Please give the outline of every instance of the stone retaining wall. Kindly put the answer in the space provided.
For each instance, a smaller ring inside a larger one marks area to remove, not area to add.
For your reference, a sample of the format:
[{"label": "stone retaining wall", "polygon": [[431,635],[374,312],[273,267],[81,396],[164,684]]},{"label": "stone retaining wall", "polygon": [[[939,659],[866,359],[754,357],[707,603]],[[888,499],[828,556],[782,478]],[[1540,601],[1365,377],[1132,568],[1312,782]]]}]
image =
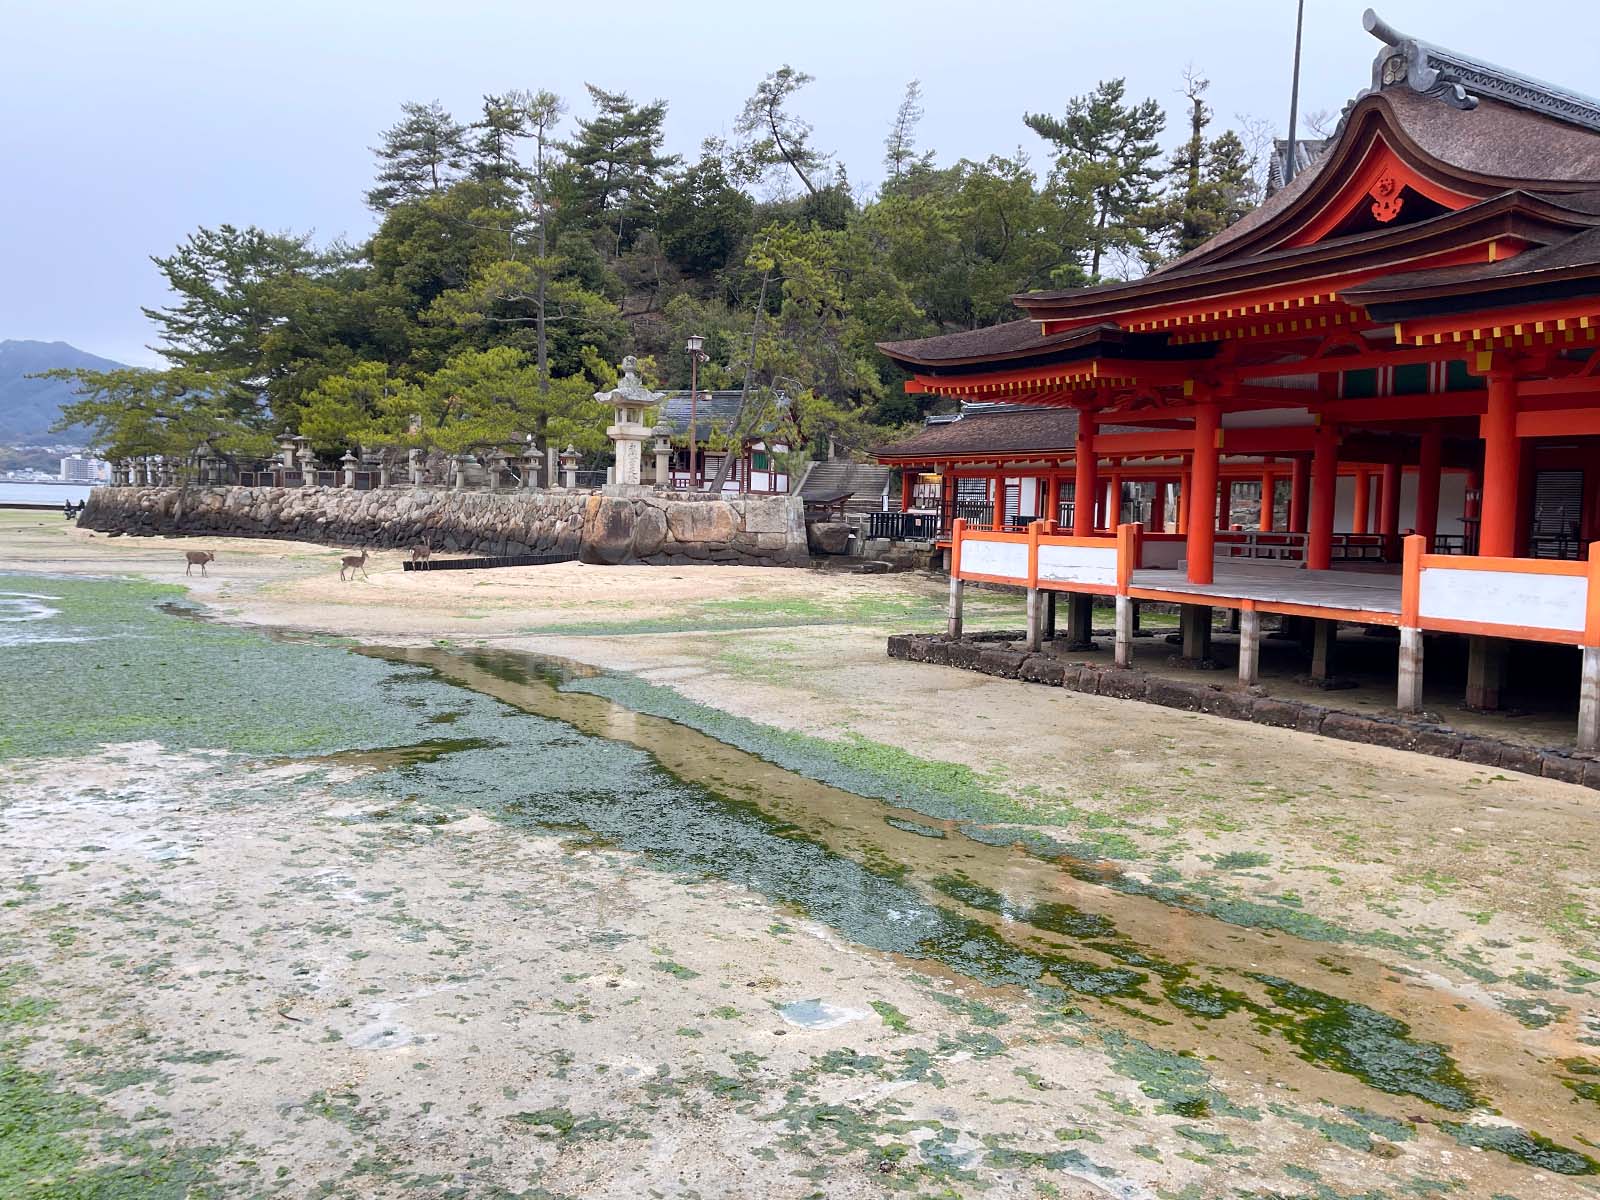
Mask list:
[{"label": "stone retaining wall", "polygon": [[201,535],[287,539],[353,547],[402,548],[428,541],[434,550],[491,556],[536,553],[577,553],[585,562],[718,563],[770,566],[804,566],[809,562],[802,502],[796,497],[696,497],[631,490],[629,494],[564,493],[500,494],[410,489],[190,487],[94,488],[78,524],[89,529],[131,535]]},{"label": "stone retaining wall", "polygon": [[996,676],[1286,728],[1346,740],[1423,753],[1600,788],[1600,760],[1463,733],[1443,725],[1395,716],[1375,717],[1301,701],[1269,697],[1257,689],[1155,676],[1138,670],[1067,661],[1053,656],[1014,650],[1010,643],[1024,641],[1023,632],[976,633],[955,641],[942,634],[891,636],[888,640],[888,657],[962,668]]}]

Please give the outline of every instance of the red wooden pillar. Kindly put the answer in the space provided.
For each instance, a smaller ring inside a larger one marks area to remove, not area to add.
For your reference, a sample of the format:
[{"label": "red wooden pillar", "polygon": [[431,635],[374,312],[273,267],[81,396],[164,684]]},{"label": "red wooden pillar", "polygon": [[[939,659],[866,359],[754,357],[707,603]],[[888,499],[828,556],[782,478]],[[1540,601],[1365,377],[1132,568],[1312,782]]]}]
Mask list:
[{"label": "red wooden pillar", "polygon": [[1114,531],[1121,523],[1122,477],[1120,470],[1113,470],[1110,475],[1105,507],[1105,519],[1101,527]]},{"label": "red wooden pillar", "polygon": [[1260,530],[1266,532],[1272,532],[1274,528],[1274,502],[1275,476],[1271,471],[1262,473],[1261,482],[1261,501],[1259,525]]},{"label": "red wooden pillar", "polygon": [[1365,468],[1358,468],[1355,474],[1355,487],[1352,523],[1352,532],[1356,534],[1367,534],[1369,525],[1369,513],[1371,489],[1371,480],[1369,471]]},{"label": "red wooden pillar", "polygon": [[1296,455],[1292,460],[1292,466],[1289,511],[1288,516],[1288,529],[1292,532],[1305,532],[1307,528],[1310,492],[1310,480],[1309,463],[1303,455]]},{"label": "red wooden pillar", "polygon": [[1218,492],[1218,454],[1219,412],[1215,402],[1205,398],[1196,406],[1195,417],[1192,476],[1193,494],[1197,501],[1191,510],[1186,549],[1189,583],[1209,584],[1213,581],[1215,530],[1214,506]]},{"label": "red wooden pillar", "polygon": [[1516,551],[1521,465],[1521,449],[1516,433],[1517,389],[1515,376],[1507,372],[1492,372],[1488,379],[1487,410],[1481,421],[1484,456],[1479,554],[1492,557],[1512,557]]},{"label": "red wooden pillar", "polygon": [[1420,440],[1418,479],[1414,521],[1415,532],[1425,538],[1425,551],[1431,552],[1437,531],[1440,494],[1442,448],[1442,434],[1436,425],[1425,432]]},{"label": "red wooden pillar", "polygon": [[1334,425],[1318,425],[1314,438],[1314,451],[1310,469],[1310,492],[1308,542],[1306,564],[1309,569],[1324,570],[1331,566],[1331,549],[1337,486],[1338,456],[1338,433]]},{"label": "red wooden pillar", "polygon": [[1061,481],[1059,475],[1052,474],[1044,481],[1045,487],[1043,511],[1039,515],[1042,520],[1057,521],[1059,512],[1060,486]]},{"label": "red wooden pillar", "polygon": [[1085,537],[1093,534],[1097,492],[1095,439],[1092,413],[1085,409],[1080,409],[1076,447],[1075,480],[1074,536]]},{"label": "red wooden pillar", "polygon": [[1149,526],[1149,532],[1159,533],[1165,531],[1165,514],[1167,491],[1167,485],[1165,481],[1154,481]]},{"label": "red wooden pillar", "polygon": [[1399,532],[1399,517],[1402,483],[1402,466],[1397,463],[1386,463],[1383,467],[1381,477],[1378,532],[1389,538],[1397,537]]},{"label": "red wooden pillar", "polygon": [[1181,473],[1177,501],[1177,533],[1186,535],[1188,527],[1191,523],[1189,511],[1193,493],[1192,481],[1191,460],[1186,458],[1184,468]]},{"label": "red wooden pillar", "polygon": [[1005,528],[1005,480],[1003,475],[996,473],[992,479],[993,512],[992,523],[992,530],[1000,531]]},{"label": "red wooden pillar", "polygon": [[912,506],[914,480],[915,476],[913,471],[909,468],[903,468],[901,475],[901,513],[909,511]]},{"label": "red wooden pillar", "polygon": [[1219,480],[1215,497],[1214,528],[1225,530],[1231,528],[1232,491],[1232,480]]}]

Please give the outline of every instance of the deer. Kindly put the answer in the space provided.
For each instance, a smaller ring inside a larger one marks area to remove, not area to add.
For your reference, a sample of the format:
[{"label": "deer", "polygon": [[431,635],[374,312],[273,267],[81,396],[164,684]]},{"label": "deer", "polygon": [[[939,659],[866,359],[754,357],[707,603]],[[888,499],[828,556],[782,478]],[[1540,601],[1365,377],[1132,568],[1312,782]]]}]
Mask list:
[{"label": "deer", "polygon": [[189,551],[185,553],[186,563],[186,576],[191,575],[193,566],[200,565],[202,572],[202,576],[206,577],[206,564],[216,559],[214,552],[208,551]]},{"label": "deer", "polygon": [[425,537],[421,543],[412,547],[411,552],[411,561],[415,563],[428,561],[431,557],[431,544],[429,538]]},{"label": "deer", "polygon": [[345,580],[347,571],[353,572],[347,577],[353,580],[353,573],[356,569],[360,570],[364,578],[368,578],[364,565],[368,557],[368,551],[364,549],[359,556],[343,556],[341,560],[340,576],[341,580]]}]

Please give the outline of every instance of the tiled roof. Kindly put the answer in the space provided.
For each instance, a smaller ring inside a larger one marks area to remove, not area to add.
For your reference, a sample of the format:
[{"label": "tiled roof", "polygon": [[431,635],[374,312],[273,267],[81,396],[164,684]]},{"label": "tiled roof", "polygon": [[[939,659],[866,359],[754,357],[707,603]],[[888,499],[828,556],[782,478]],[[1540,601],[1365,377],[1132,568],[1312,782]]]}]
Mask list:
[{"label": "tiled roof", "polygon": [[[713,432],[722,433],[731,428],[737,416],[741,393],[739,389],[700,391],[696,411],[696,422],[701,441],[706,440]],[[674,436],[687,434],[690,423],[691,402],[688,392],[667,392],[658,409],[657,423],[668,425]],[[752,429],[752,436],[759,436],[776,431],[790,423],[786,403],[767,403],[758,427]],[[752,395],[751,405],[760,404],[759,397]]]},{"label": "tiled roof", "polygon": [[963,415],[962,419],[928,426],[906,440],[874,450],[874,455],[880,459],[960,457],[979,454],[1036,451],[1070,452],[1076,444],[1080,414],[1073,408],[1013,409]]}]

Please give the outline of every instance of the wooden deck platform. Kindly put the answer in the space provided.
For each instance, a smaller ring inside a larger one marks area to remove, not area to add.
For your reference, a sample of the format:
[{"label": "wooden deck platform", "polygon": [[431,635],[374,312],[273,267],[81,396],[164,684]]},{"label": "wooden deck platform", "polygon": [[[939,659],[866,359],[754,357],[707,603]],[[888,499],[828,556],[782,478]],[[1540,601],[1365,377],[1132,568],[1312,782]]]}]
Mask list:
[{"label": "wooden deck platform", "polygon": [[1243,600],[1263,610],[1379,624],[1398,624],[1401,607],[1402,580],[1398,568],[1392,572],[1352,569],[1308,570],[1287,564],[1242,563],[1220,560],[1215,565],[1212,584],[1189,583],[1182,570],[1144,568],[1133,571],[1128,594],[1134,598],[1194,603],[1203,598],[1214,598],[1217,607],[1244,607]]}]

